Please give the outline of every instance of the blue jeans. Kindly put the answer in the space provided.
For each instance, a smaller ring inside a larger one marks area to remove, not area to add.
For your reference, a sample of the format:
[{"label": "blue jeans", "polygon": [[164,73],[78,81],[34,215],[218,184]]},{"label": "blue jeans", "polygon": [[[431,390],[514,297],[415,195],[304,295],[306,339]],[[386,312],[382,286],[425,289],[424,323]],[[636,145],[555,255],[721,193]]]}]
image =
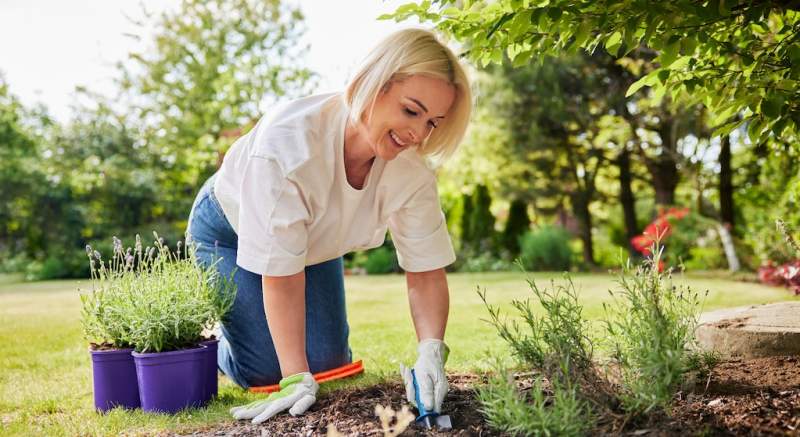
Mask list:
[{"label": "blue jeans", "polygon": [[[193,204],[189,219],[187,233],[197,248],[196,255],[199,263],[206,266],[220,258],[215,267],[223,277],[232,278],[237,287],[237,294],[232,309],[221,323],[222,333],[218,349],[218,367],[237,384],[245,388],[279,383],[281,376],[279,363],[265,315],[262,291],[262,276],[248,271],[236,265],[238,238],[225,216],[213,192],[213,176],[202,187]],[[348,343],[349,329],[346,316],[342,257],[305,267],[306,333],[306,347],[308,363],[312,373],[328,370],[350,363],[352,356]]]}]

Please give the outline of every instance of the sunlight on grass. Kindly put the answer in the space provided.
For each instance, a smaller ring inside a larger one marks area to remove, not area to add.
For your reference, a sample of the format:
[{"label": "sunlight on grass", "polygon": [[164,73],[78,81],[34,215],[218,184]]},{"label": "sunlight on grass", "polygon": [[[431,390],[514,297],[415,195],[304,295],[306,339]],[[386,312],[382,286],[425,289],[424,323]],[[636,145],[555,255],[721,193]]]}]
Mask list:
[{"label": "sunlight on grass", "polygon": [[[82,338],[79,314],[78,281],[53,281],[23,284],[4,276],[0,281],[0,417],[3,435],[108,435],[150,433],[163,430],[191,430],[231,422],[227,409],[260,397],[245,392],[222,377],[219,399],[205,409],[188,411],[172,416],[115,410],[105,415],[96,414],[93,409],[91,363],[86,344]],[[404,276],[399,275],[346,278],[351,347],[355,358],[364,360],[365,374],[355,378],[323,385],[320,394],[326,396],[340,388],[375,384],[389,379],[399,381],[398,370],[400,362],[412,365],[416,357],[416,340],[409,312]],[[490,326],[482,321],[486,313],[476,292],[476,286],[486,287],[488,300],[508,311],[511,299],[524,299],[531,296],[522,273],[450,274],[451,308],[446,339],[452,350],[448,364],[448,372],[467,372],[486,368],[481,359],[486,351],[508,351]],[[710,290],[704,309],[798,299],[784,289],[716,278],[682,278],[699,291]],[[573,277],[588,318],[597,319],[602,316],[602,302],[609,300],[608,289],[615,287],[614,276],[605,274],[575,274]],[[537,281],[561,280],[561,274],[537,273],[532,276]]]}]

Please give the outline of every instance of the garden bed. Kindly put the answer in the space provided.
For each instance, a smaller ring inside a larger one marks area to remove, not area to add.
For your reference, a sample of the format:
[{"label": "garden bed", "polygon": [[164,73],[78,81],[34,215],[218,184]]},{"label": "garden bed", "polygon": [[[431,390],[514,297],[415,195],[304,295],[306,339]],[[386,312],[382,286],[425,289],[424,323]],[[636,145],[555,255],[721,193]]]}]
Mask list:
[{"label": "garden bed", "polygon": [[[733,359],[719,363],[707,377],[697,378],[692,387],[677,393],[671,415],[653,414],[645,421],[624,421],[621,417],[601,418],[592,435],[636,435],[681,436],[705,433],[712,435],[800,435],[800,356],[751,359]],[[227,424],[211,429],[200,430],[187,435],[198,436],[236,436],[295,435],[300,436],[325,435],[329,423],[335,424],[340,432],[346,435],[380,436],[380,424],[374,413],[375,404],[389,405],[397,411],[405,403],[403,387],[397,382],[359,389],[338,391],[320,398],[305,416],[296,418],[284,414],[261,425],[254,425],[246,421]],[[414,426],[401,435],[460,436],[481,436],[502,435],[489,429],[479,412],[472,388],[479,380],[479,376],[464,374],[449,375],[451,388],[445,403],[446,413],[451,416],[454,428],[451,432],[428,432]],[[530,376],[518,381],[521,387],[530,387]]]}]

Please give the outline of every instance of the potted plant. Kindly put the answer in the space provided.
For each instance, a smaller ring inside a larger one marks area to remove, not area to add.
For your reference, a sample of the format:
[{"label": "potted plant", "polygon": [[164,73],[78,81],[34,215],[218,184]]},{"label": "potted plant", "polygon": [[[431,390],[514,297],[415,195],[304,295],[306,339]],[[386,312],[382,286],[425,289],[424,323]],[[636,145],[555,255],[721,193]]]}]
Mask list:
[{"label": "potted plant", "polygon": [[89,352],[92,360],[94,401],[96,409],[102,413],[118,406],[128,409],[138,408],[140,403],[136,371],[132,353],[132,347],[127,326],[121,324],[119,316],[124,302],[129,299],[125,294],[130,291],[120,286],[120,278],[126,274],[126,264],[121,242],[114,238],[114,255],[108,263],[104,262],[100,254],[87,245],[86,249],[89,259],[91,275],[91,291],[81,292],[81,319],[85,338],[90,342]]},{"label": "potted plant", "polygon": [[154,246],[143,249],[138,235],[135,250],[125,252],[125,263],[121,269],[115,265],[123,273],[115,277],[117,287],[124,290],[123,299],[116,301],[117,322],[127,334],[127,340],[132,347],[141,404],[144,411],[173,413],[187,407],[205,405],[216,393],[216,339],[204,339],[201,333],[221,320],[232,305],[236,293],[233,282],[219,276],[213,264],[202,268],[196,258],[194,246],[189,246],[184,254],[179,243],[176,252],[171,251],[155,233]]},{"label": "potted plant", "polygon": [[187,407],[205,405],[215,393],[211,385],[216,382],[216,349],[202,345],[202,332],[221,320],[232,305],[235,294],[234,282],[218,275],[214,265],[201,267],[196,258],[196,247],[190,244],[184,254],[179,243],[176,252],[171,251],[154,232],[155,242],[148,250],[133,282],[137,298],[131,301],[126,313],[125,322],[130,328],[142,407],[145,411],[174,412]]}]

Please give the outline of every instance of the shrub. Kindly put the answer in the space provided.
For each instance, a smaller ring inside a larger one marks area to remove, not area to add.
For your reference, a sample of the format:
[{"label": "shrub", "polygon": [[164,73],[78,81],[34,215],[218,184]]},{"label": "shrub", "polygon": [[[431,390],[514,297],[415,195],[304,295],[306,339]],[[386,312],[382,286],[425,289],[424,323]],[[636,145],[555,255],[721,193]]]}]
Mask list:
[{"label": "shrub", "polygon": [[[662,259],[668,264],[674,266],[682,264],[687,268],[700,269],[727,268],[727,263],[720,238],[716,229],[717,221],[706,218],[695,212],[690,212],[681,219],[670,219],[671,232],[664,242],[665,247]],[[699,257],[696,261],[695,256]]]},{"label": "shrub", "polygon": [[688,259],[683,262],[683,266],[688,270],[714,270],[727,268],[727,260],[722,248],[717,245],[710,245],[712,246],[700,247],[694,247],[689,250]]},{"label": "shrub", "polygon": [[521,200],[515,198],[510,205],[508,218],[502,236],[502,243],[504,247],[510,254],[512,258],[518,257],[520,253],[520,245],[519,241],[522,235],[529,230],[530,225],[530,221],[527,210],[527,204]]},{"label": "shrub", "polygon": [[593,343],[588,334],[592,326],[584,319],[574,285],[566,273],[563,283],[541,288],[531,279],[528,284],[542,310],[534,311],[531,300],[514,300],[510,303],[517,311],[522,323],[515,319],[510,322],[501,316],[499,308],[488,304],[485,291],[477,290],[489,313],[489,322],[510,346],[514,354],[536,377],[527,397],[520,394],[513,377],[498,357],[493,364],[495,373],[488,378],[488,383],[477,390],[482,412],[492,427],[517,435],[583,435],[589,432],[598,415],[618,417],[620,405],[629,418],[667,405],[688,371],[695,371],[707,374],[719,358],[711,354],[690,352],[700,305],[699,295],[688,288],[673,286],[669,274],[660,273],[658,267],[664,248],[652,247],[653,258],[634,268],[628,262],[619,277],[619,292],[612,292],[613,304],[605,306],[606,315],[605,326],[611,340],[612,352],[610,371],[619,383],[612,386],[606,374],[601,374],[593,361]]},{"label": "shrub", "polygon": [[462,255],[462,260],[459,264],[458,271],[465,272],[482,272],[505,271],[513,270],[513,263],[512,263],[501,258],[494,257],[491,253],[484,252],[474,256],[467,254]]},{"label": "shrub", "polygon": [[[593,420],[589,399],[598,399],[605,395],[607,386],[595,372],[592,362],[593,346],[588,334],[589,324],[582,316],[582,311],[573,282],[566,276],[564,284],[551,283],[551,288],[541,288],[530,278],[527,283],[545,312],[540,316],[533,311],[530,300],[510,302],[524,322],[524,328],[516,321],[509,323],[501,317],[499,308],[488,304],[485,291],[477,290],[490,315],[488,322],[494,326],[500,336],[510,345],[515,356],[538,376],[534,381],[530,398],[526,399],[519,394],[513,379],[499,360],[492,364],[496,373],[490,377],[487,385],[478,389],[478,399],[490,425],[513,434],[532,435],[582,435],[591,427]],[[546,396],[545,383],[549,384],[550,396]]]},{"label": "shrub", "polygon": [[477,399],[481,405],[480,410],[491,427],[507,432],[512,435],[561,436],[582,436],[587,434],[593,423],[589,405],[581,399],[576,388],[552,387],[552,396],[547,396],[542,378],[534,379],[528,399],[517,390],[512,373],[501,367],[495,367],[495,373],[488,378],[488,383],[477,390]]},{"label": "shrub", "polygon": [[383,274],[392,273],[398,271],[399,269],[396,253],[393,249],[384,246],[368,251],[367,258],[364,264],[364,268],[368,274]]},{"label": "shrub", "polygon": [[460,240],[462,248],[469,246],[472,239],[471,231],[472,227],[470,219],[471,219],[471,212],[473,208],[472,202],[472,198],[468,193],[463,193],[461,197],[460,206],[460,215],[459,219],[460,229]]},{"label": "shrub", "polygon": [[233,281],[219,275],[214,265],[200,267],[195,255],[196,248],[191,244],[184,255],[179,244],[175,253],[171,252],[156,233],[156,240],[153,247],[143,248],[137,235],[135,248],[123,250],[120,240],[114,239],[114,253],[110,261],[104,262],[101,254],[87,246],[92,280],[92,291],[81,294],[84,334],[90,342],[118,347],[132,347],[139,352],[159,352],[190,347],[202,340],[201,332],[221,320],[232,306],[236,291]]},{"label": "shrub", "polygon": [[619,289],[617,293],[610,291],[614,303],[603,305],[607,316],[604,324],[612,345],[612,362],[617,365],[622,388],[620,399],[626,411],[633,414],[645,413],[655,408],[667,406],[680,382],[692,359],[689,347],[694,340],[694,333],[700,309],[700,296],[688,287],[673,285],[670,272],[661,273],[658,266],[663,252],[663,247],[653,247],[653,257],[633,268],[629,262],[618,276]]},{"label": "shrub", "polygon": [[484,185],[477,185],[470,201],[464,203],[462,217],[467,220],[464,224],[467,228],[462,230],[461,248],[476,251],[488,251],[495,254],[497,236],[494,229],[495,219],[490,210],[492,200],[488,188]]},{"label": "shrub", "polygon": [[14,253],[10,250],[6,250],[0,253],[0,273],[23,273],[32,260],[24,253]]},{"label": "shrub", "polygon": [[563,228],[549,225],[545,225],[535,230],[525,233],[520,242],[522,263],[525,269],[535,271],[560,271],[569,270],[571,263],[571,259],[572,253],[569,244],[569,235]]},{"label": "shrub", "polygon": [[[477,291],[490,315],[489,323],[496,329],[501,338],[507,342],[518,359],[544,374],[550,380],[557,380],[568,386],[584,377],[592,367],[593,345],[588,335],[589,323],[582,316],[582,307],[578,302],[574,284],[567,274],[562,285],[551,282],[551,288],[540,288],[533,279],[527,279],[528,285],[545,312],[540,317],[532,309],[530,300],[512,300],[511,304],[525,323],[524,329],[516,321],[509,323],[502,319],[499,308],[488,305],[485,292]],[[571,371],[567,374],[562,373],[565,368]]]}]

